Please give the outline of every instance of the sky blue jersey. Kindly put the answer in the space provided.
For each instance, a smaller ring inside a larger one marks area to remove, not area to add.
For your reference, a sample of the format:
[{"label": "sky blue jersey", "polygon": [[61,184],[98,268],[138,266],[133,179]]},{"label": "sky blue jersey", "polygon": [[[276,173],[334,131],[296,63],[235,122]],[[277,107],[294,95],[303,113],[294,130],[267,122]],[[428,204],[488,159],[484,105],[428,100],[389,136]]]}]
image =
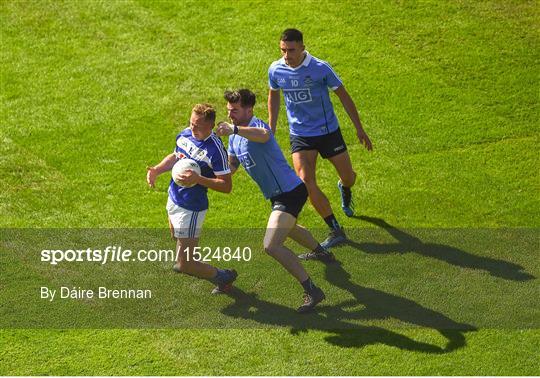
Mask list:
[{"label": "sky blue jersey", "polygon": [[288,67],[283,58],[272,63],[268,72],[270,90],[282,90],[287,111],[287,115],[291,134],[301,136],[318,136],[328,134],[337,130],[339,126],[329,95],[328,88],[335,90],[344,84],[328,63],[312,56],[306,51],[306,55],[301,65],[295,68]]},{"label": "sky blue jersey", "polygon": [[[193,136],[189,127],[177,135],[174,152],[178,158],[189,158],[195,160],[200,166],[202,176],[210,178],[230,173],[226,151],[221,140],[213,133],[204,140],[198,140]],[[208,198],[207,194],[208,188],[201,185],[196,185],[190,188],[186,188],[178,185],[171,179],[168,192],[171,199],[175,204],[183,208],[193,211],[202,211],[208,209]]]},{"label": "sky blue jersey", "polygon": [[[281,150],[274,137],[273,133],[270,132],[270,139],[265,143],[260,143],[251,141],[239,135],[230,135],[229,139],[228,154],[237,158],[248,173],[260,188],[265,198],[269,199],[282,193],[291,191],[302,183],[301,179],[297,176],[293,170],[288,164]],[[268,125],[260,119],[253,117],[248,126],[270,129]]]}]

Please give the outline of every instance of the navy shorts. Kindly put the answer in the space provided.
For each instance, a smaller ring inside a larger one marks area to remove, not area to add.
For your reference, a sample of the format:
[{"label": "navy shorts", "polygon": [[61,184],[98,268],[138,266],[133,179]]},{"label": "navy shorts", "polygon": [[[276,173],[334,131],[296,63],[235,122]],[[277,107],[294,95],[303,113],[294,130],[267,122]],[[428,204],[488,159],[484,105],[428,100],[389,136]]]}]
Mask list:
[{"label": "navy shorts", "polygon": [[340,129],[338,128],[337,130],[329,134],[319,136],[309,137],[293,135],[290,135],[291,152],[293,153],[304,150],[317,150],[321,156],[321,157],[326,159],[337,155],[348,150],[342,136]]},{"label": "navy shorts", "polygon": [[270,199],[272,208],[272,211],[277,210],[282,211],[288,213],[297,218],[307,200],[308,196],[307,188],[304,183],[302,183],[292,190],[288,192],[282,193]]}]

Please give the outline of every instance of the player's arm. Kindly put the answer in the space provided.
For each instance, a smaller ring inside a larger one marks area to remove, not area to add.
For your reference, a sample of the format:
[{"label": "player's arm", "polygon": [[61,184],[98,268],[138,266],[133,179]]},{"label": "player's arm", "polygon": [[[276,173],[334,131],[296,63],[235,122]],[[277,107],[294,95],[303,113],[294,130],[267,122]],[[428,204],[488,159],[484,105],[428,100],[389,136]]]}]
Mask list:
[{"label": "player's arm", "polygon": [[225,193],[230,193],[232,190],[232,182],[231,173],[216,176],[216,178],[209,178],[199,175],[192,171],[189,171],[194,175],[195,179],[194,183],[201,185],[213,190]]},{"label": "player's arm", "polygon": [[231,176],[238,170],[240,163],[240,162],[236,156],[228,155],[228,159],[229,167],[231,171]]},{"label": "player's arm", "polygon": [[160,163],[153,167],[149,166],[147,168],[147,182],[149,186],[154,187],[156,178],[161,174],[170,170],[171,170],[174,165],[178,159],[175,153],[171,153],[164,158]]},{"label": "player's arm", "polygon": [[[236,134],[245,138],[251,141],[259,143],[266,143],[270,138],[270,130],[262,127],[236,126]],[[219,122],[216,132],[216,135],[220,136],[228,136],[233,134],[235,130],[235,125],[232,125],[226,122]]]},{"label": "player's arm", "polygon": [[273,133],[275,134],[277,123],[279,113],[280,103],[280,90],[269,89],[268,98],[268,107],[269,121],[268,123]]},{"label": "player's arm", "polygon": [[333,90],[340,100],[349,117],[356,128],[357,136],[360,142],[370,151],[372,150],[372,144],[367,134],[364,130],[362,126],[356,106],[354,102],[346,90],[344,86],[340,85],[337,89]]}]

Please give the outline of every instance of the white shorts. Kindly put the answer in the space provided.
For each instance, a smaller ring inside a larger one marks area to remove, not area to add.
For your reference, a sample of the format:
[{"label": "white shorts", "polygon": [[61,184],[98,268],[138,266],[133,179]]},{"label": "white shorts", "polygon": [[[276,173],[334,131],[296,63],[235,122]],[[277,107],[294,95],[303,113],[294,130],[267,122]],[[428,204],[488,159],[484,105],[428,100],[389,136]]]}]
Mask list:
[{"label": "white shorts", "polygon": [[207,210],[199,211],[192,211],[181,207],[175,204],[169,196],[166,207],[169,219],[174,229],[174,236],[177,238],[198,238],[200,235]]}]

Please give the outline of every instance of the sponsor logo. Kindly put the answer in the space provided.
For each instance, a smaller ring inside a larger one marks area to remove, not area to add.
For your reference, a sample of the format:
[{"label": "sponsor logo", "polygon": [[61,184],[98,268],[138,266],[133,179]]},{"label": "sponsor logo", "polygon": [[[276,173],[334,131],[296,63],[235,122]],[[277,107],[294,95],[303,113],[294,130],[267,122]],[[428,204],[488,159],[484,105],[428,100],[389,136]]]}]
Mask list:
[{"label": "sponsor logo", "polygon": [[294,104],[302,103],[311,102],[312,100],[311,92],[309,88],[301,88],[299,89],[291,89],[283,90],[284,96],[286,101],[290,103],[296,103]]},{"label": "sponsor logo", "polygon": [[177,141],[177,146],[180,151],[176,151],[176,155],[180,158],[185,158],[185,157],[204,162],[212,167],[210,159],[207,155],[207,151],[196,146],[193,142],[188,139],[184,137],[180,137]]}]

